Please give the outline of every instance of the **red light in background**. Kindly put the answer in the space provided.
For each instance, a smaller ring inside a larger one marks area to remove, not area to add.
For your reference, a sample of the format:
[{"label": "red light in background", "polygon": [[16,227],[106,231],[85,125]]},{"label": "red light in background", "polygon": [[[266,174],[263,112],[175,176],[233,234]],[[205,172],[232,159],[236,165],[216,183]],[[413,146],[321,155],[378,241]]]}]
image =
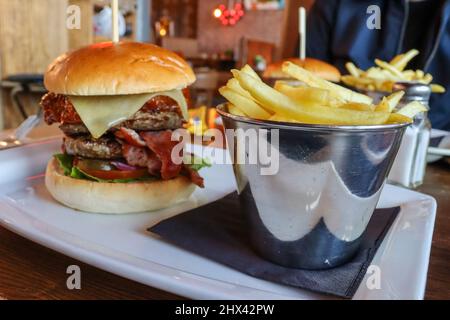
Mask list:
[{"label": "red light in background", "polygon": [[219,5],[216,9],[213,10],[213,16],[221,21],[222,25],[226,26],[228,25],[233,26],[244,16],[245,12],[244,12],[242,3],[236,3],[233,8],[228,8],[223,4]]}]

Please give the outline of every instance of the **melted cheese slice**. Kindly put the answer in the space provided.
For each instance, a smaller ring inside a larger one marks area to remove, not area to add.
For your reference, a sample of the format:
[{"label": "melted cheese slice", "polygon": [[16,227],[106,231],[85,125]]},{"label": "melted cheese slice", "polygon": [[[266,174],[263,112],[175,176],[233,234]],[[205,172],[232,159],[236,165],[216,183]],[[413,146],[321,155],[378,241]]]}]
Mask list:
[{"label": "melted cheese slice", "polygon": [[181,109],[184,118],[188,120],[187,104],[183,94],[180,90],[174,90],[170,91],[145,94],[128,95],[106,96],[70,96],[70,100],[84,124],[94,138],[98,138],[104,134],[108,129],[126,120],[135,114],[149,100],[156,96],[168,96],[177,102]]}]

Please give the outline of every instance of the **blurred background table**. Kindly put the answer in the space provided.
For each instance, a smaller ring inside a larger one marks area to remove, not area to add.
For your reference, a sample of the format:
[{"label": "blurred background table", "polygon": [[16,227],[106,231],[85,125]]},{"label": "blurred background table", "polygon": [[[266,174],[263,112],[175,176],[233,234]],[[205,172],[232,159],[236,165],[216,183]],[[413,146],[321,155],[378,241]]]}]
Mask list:
[{"label": "blurred background table", "polygon": [[[93,267],[34,243],[0,227],[0,299],[177,299],[181,297],[125,279]],[[417,190],[435,197],[438,203],[438,208],[430,260],[427,285],[425,299],[450,299],[450,177],[450,164],[440,162],[428,166],[425,183]],[[66,269],[71,264],[79,265],[82,273],[82,290],[67,290],[66,285],[67,276]]]}]

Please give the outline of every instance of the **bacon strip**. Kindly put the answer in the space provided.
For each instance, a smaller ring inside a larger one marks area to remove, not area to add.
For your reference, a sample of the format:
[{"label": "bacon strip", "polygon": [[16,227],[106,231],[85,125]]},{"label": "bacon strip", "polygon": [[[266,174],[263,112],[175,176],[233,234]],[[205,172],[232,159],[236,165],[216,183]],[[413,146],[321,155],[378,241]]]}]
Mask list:
[{"label": "bacon strip", "polygon": [[125,140],[122,144],[123,155],[129,165],[140,167],[147,167],[151,175],[160,176],[165,180],[173,178],[181,174],[186,176],[195,184],[204,189],[204,181],[197,171],[193,170],[190,166],[183,164],[178,165],[173,162],[171,156],[173,148],[179,143],[171,140],[172,133],[170,130],[153,132],[151,131],[140,133],[139,138],[145,141],[146,147],[138,145],[137,147],[135,139],[130,139],[124,138],[126,135],[135,137],[134,136],[139,134],[128,128],[126,132],[118,131],[116,135],[119,139]]},{"label": "bacon strip", "polygon": [[45,122],[49,125],[54,123],[58,123],[77,124],[82,122],[74,107],[70,102],[67,96],[53,93],[46,93],[42,98],[40,104],[43,109]]},{"label": "bacon strip", "polygon": [[161,171],[162,163],[153,152],[144,147],[138,147],[127,144],[124,143],[122,147],[123,151],[123,155],[128,164],[133,166],[142,167],[147,167],[150,174],[155,176],[159,176]]},{"label": "bacon strip", "polygon": [[140,147],[145,147],[146,145],[145,141],[143,141],[137,132],[131,129],[126,128],[122,126],[119,130],[114,133],[117,138],[124,140],[129,144],[133,146]]},{"label": "bacon strip", "polygon": [[186,175],[192,182],[193,183],[202,188],[204,188],[204,179],[200,176],[198,172],[194,170],[189,166],[185,165],[183,165],[183,168],[182,173]]},{"label": "bacon strip", "polygon": [[154,132],[149,131],[140,133],[141,138],[145,141],[149,149],[154,152],[159,159],[162,163],[161,170],[161,175],[162,179],[170,179],[175,177],[179,175],[182,168],[182,164],[176,164],[172,161],[171,154],[173,149],[179,142],[171,140],[172,133],[169,129],[164,131],[160,131]]},{"label": "bacon strip", "polygon": [[151,152],[148,158],[147,167],[149,171],[149,173],[156,176],[160,176],[161,168],[162,168],[162,164],[161,160],[157,157],[155,153]]},{"label": "bacon strip", "polygon": [[148,150],[144,147],[137,147],[127,144],[123,143],[122,145],[122,149],[123,155],[127,163],[130,165],[138,167],[147,167],[148,157]]}]

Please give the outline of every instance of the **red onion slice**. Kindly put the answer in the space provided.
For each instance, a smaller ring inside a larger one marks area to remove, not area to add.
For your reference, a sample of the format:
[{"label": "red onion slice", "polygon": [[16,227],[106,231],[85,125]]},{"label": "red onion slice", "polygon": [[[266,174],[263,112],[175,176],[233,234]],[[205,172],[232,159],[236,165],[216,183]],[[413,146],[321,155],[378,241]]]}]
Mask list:
[{"label": "red onion slice", "polygon": [[118,170],[123,171],[132,171],[140,169],[134,166],[129,165],[122,162],[116,161],[112,161],[111,164],[115,166]]}]

